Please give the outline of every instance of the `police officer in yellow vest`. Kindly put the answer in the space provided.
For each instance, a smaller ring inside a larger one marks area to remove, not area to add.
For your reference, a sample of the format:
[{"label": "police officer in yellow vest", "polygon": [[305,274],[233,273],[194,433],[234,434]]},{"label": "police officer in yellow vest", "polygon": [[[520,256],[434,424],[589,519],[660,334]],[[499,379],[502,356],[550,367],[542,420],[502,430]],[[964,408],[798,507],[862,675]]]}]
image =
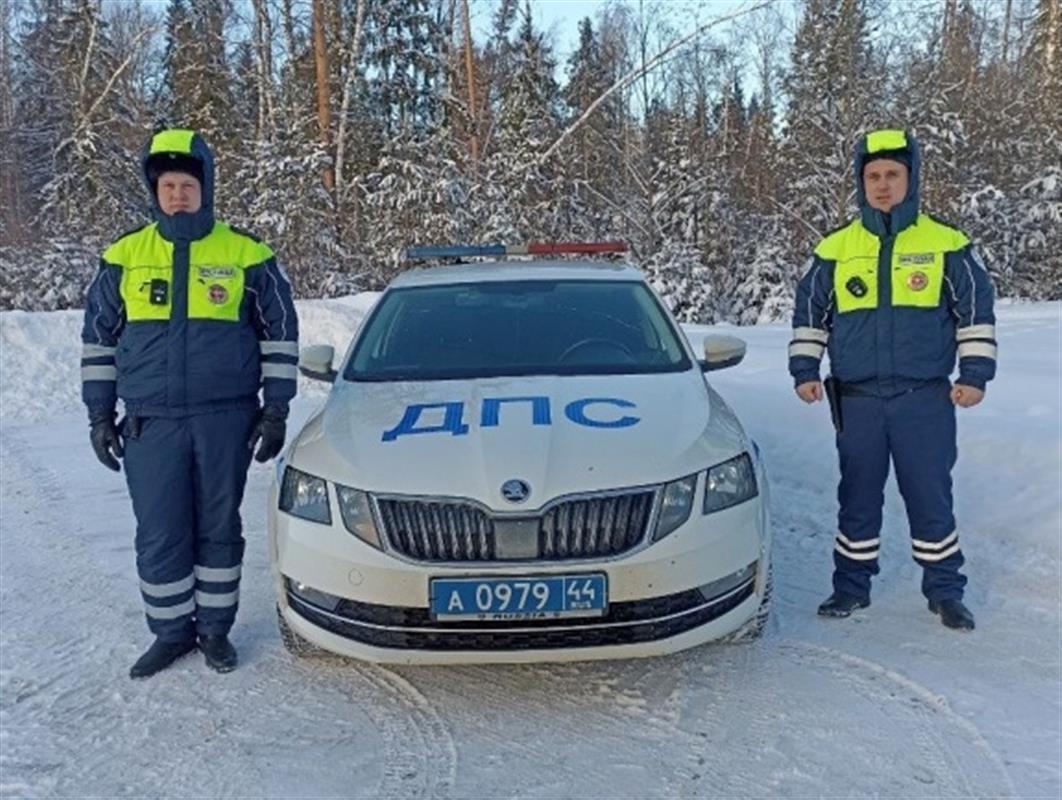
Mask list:
[{"label": "police officer in yellow vest", "polygon": [[[950,629],[973,630],[974,618],[962,601],[966,578],[960,572],[964,559],[952,510],[951,471],[957,457],[955,406],[970,407],[982,401],[987,383],[995,375],[996,355],[992,284],[978,252],[962,232],[919,211],[920,149],[912,134],[899,130],[877,130],[861,138],[856,147],[855,168],[860,217],[820,241],[797,291],[788,365],[799,397],[810,404],[828,395],[833,408],[840,459],[839,514],[834,550],[833,594],[817,609],[825,617],[844,617],[870,604],[871,577],[877,573],[884,488],[891,460],[908,515],[914,560],[923,567],[922,589],[930,608]],[[832,376],[825,392],[819,369],[822,356],[828,349]],[[949,381],[958,355],[959,373],[954,385]]]},{"label": "police officer in yellow vest", "polygon": [[[148,624],[157,639],[131,668],[131,678],[147,677],[199,646],[209,667],[224,673],[236,667],[237,654],[227,636],[235,618],[244,545],[239,510],[251,456],[262,463],[276,456],[283,445],[288,404],[296,392],[298,325],[288,280],[267,244],[214,218],[214,159],[204,139],[193,130],[171,129],[156,133],[145,148],[141,163],[156,221],[124,235],[107,248],[88,291],[82,339],[82,394],[89,413],[92,445],[102,464],[117,471],[122,457],[137,524],[135,544],[140,587]],[[116,425],[116,399],[124,401],[125,421]]]}]

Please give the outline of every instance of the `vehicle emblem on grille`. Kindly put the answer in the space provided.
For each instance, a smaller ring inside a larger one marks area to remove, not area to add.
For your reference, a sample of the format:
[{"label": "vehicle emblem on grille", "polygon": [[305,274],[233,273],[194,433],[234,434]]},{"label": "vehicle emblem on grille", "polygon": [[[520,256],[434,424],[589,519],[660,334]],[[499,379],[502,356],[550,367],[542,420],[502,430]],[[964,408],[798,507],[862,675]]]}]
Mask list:
[{"label": "vehicle emblem on grille", "polygon": [[522,503],[530,496],[531,488],[525,481],[517,479],[510,479],[501,485],[501,493],[506,500],[513,503]]}]

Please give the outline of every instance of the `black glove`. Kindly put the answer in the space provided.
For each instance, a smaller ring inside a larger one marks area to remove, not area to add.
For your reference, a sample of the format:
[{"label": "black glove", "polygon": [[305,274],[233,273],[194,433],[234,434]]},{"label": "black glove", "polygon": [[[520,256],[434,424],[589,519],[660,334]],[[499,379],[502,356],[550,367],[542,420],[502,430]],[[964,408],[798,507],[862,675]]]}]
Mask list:
[{"label": "black glove", "polygon": [[261,440],[254,458],[257,462],[263,463],[277,456],[283,447],[286,431],[286,411],[275,406],[268,405],[263,408],[253,429],[247,447],[252,450]]},{"label": "black glove", "polygon": [[120,464],[118,460],[124,456],[124,451],[121,436],[115,424],[115,412],[108,412],[90,416],[90,441],[97,458],[105,466],[114,471],[120,471]]}]

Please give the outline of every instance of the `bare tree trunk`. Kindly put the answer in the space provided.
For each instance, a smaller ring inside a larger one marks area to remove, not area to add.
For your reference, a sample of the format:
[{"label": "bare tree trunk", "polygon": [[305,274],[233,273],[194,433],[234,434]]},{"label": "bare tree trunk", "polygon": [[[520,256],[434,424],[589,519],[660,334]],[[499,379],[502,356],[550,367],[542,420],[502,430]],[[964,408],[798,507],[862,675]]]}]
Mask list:
[{"label": "bare tree trunk", "polygon": [[1047,18],[1044,24],[1046,32],[1046,39],[1044,53],[1044,67],[1045,75],[1051,78],[1057,78],[1059,70],[1059,49],[1062,38],[1062,0],[1046,0],[1045,7],[1045,12]]},{"label": "bare tree trunk", "polygon": [[0,243],[7,243],[13,240],[22,223],[22,216],[19,174],[14,146],[14,104],[10,50],[11,32],[11,11],[10,0],[0,0]]},{"label": "bare tree trunk", "polygon": [[[315,64],[317,111],[320,141],[326,153],[332,155],[331,113],[330,100],[328,55],[326,39],[323,0],[313,0],[313,44]],[[333,192],[335,185],[335,174],[332,166],[326,166],[323,175],[323,182],[329,193]]]},{"label": "bare tree trunk", "polygon": [[336,148],[335,201],[337,216],[341,215],[344,202],[344,168],[346,151],[347,129],[350,105],[357,79],[366,8],[366,0],[358,0],[355,12],[355,29],[353,39],[349,44],[341,104]]},{"label": "bare tree trunk", "polygon": [[649,107],[650,101],[648,83],[648,70],[647,66],[649,26],[644,7],[644,0],[639,0],[639,21],[641,26],[639,33],[639,49],[641,69],[641,88],[643,108],[643,121],[648,124]]},{"label": "bare tree trunk", "polygon": [[1006,0],[1003,34],[1002,51],[1002,61],[1006,64],[1008,61],[1009,49],[1010,29],[1012,13],[1012,4],[1013,0]]},{"label": "bare tree trunk", "polygon": [[475,76],[468,0],[462,0],[462,15],[464,31],[464,50],[466,71],[470,132],[469,142],[471,158],[474,165],[479,159],[478,144],[478,133],[477,110],[475,91]]},{"label": "bare tree trunk", "polygon": [[269,13],[264,0],[253,0],[255,15],[255,39],[257,60],[258,86],[258,111],[257,142],[273,138],[267,132],[269,126],[275,118],[272,81],[273,77],[272,41],[273,33]]}]

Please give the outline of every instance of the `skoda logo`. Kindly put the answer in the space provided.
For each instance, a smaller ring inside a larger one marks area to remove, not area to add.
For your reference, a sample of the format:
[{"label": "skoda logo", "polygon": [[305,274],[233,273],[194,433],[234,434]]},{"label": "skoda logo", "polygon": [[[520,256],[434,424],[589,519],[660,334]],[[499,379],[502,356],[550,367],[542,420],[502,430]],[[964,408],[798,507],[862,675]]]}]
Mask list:
[{"label": "skoda logo", "polygon": [[502,496],[508,501],[512,503],[522,503],[530,496],[531,488],[525,481],[517,479],[511,479],[503,483],[501,487]]}]

